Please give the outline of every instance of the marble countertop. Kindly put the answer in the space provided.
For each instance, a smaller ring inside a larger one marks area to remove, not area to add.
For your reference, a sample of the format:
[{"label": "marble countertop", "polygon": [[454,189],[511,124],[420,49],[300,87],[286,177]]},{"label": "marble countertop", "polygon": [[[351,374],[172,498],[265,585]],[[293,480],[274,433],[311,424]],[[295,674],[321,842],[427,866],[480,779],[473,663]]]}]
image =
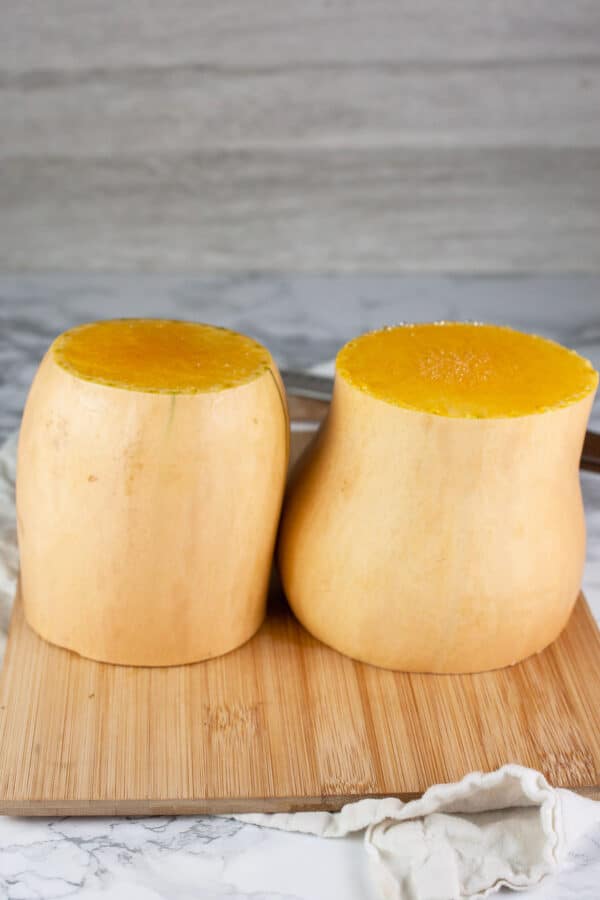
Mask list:
[{"label": "marble countertop", "polygon": [[[27,390],[43,352],[58,333],[77,323],[105,317],[146,315],[199,319],[247,331],[267,344],[282,367],[307,367],[332,357],[346,339],[367,329],[404,320],[460,319],[495,321],[553,337],[584,354],[600,369],[600,276],[526,277],[265,276],[50,275],[0,277],[0,441],[17,428]],[[0,817],[0,897],[15,900],[34,898],[124,898],[134,900],[217,898],[268,900],[374,900],[359,839],[332,841],[268,830],[217,817],[125,819],[19,819]],[[535,892],[521,895],[546,900],[600,897],[600,828],[586,836],[568,860],[565,870]],[[600,475],[581,474],[588,527],[588,552],[584,586],[596,618],[600,622]],[[600,402],[596,401],[590,425],[600,432]]]}]

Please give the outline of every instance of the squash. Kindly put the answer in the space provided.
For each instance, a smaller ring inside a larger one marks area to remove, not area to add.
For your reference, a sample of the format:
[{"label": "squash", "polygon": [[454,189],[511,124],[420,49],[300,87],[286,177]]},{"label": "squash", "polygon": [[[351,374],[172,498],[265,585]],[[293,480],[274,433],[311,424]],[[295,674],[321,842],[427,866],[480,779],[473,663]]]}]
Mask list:
[{"label": "squash", "polygon": [[466,673],[506,666],[539,651],[555,639],[565,625],[579,591],[585,550],[585,529],[578,472],[582,443],[598,377],[588,361],[553,342],[502,327],[472,324],[436,323],[387,328],[352,340],[338,353],[333,397],[329,415],[292,475],[284,506],[278,554],[284,588],[295,615],[314,636],[350,657],[390,669],[438,673]]},{"label": "squash", "polygon": [[227,330],[194,323],[132,319],[93,323],[72,329],[55,340],[37,371],[25,408],[18,449],[17,494],[18,529],[24,609],[28,623],[41,637],[92,659],[127,665],[163,666],[187,663],[226,653],[250,638],[262,622],[287,466],[289,429],[283,385],[269,352],[256,341]]}]

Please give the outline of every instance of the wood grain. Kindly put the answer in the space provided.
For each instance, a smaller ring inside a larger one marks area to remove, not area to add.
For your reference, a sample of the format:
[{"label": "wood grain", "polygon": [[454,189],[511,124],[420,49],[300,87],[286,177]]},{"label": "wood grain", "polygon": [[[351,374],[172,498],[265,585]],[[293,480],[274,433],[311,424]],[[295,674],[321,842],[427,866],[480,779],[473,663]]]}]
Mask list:
[{"label": "wood grain", "polygon": [[108,159],[90,163],[62,158],[46,161],[32,169],[27,159],[5,161],[0,189],[0,265],[26,270],[33,263],[60,270],[72,267],[109,269],[146,268],[227,268],[234,263],[244,269],[376,269],[382,272],[402,268],[490,271],[500,268],[569,270],[596,267],[600,216],[600,154],[594,149],[548,149],[518,148],[499,150],[362,150],[214,153],[140,160]]},{"label": "wood grain", "polygon": [[348,4],[344,0],[268,3],[263,0],[161,4],[153,0],[116,4],[7,0],[0,32],[0,207],[0,266],[11,269],[288,269],[497,271],[502,270],[597,271],[600,224],[600,6],[592,2],[461,0],[451,6],[437,0]]},{"label": "wood grain", "polygon": [[596,724],[600,695],[598,672],[600,635],[582,596],[561,639],[543,653],[507,670],[470,676],[432,676],[395,673],[353,662],[316,641],[298,625],[275,592],[266,623],[251,642],[224,657],[185,667],[150,669],[111,666],[87,660],[40,640],[25,623],[20,601],[15,606],[0,690],[0,813],[23,815],[124,815],[340,808],[345,802],[365,796],[396,795],[406,799],[419,794],[433,783],[458,779],[471,769],[490,770],[506,762],[518,762],[541,770],[553,784],[600,798],[600,736]]}]

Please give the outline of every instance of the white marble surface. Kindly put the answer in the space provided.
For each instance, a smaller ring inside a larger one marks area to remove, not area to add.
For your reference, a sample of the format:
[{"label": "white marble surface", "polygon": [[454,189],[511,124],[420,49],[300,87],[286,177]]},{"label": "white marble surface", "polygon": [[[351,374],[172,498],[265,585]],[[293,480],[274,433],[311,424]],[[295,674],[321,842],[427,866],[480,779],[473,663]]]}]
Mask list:
[{"label": "white marble surface", "polygon": [[[281,364],[300,367],[331,357],[344,339],[365,329],[404,320],[466,318],[506,323],[554,337],[582,352],[600,368],[600,277],[451,278],[228,276],[210,278],[110,276],[0,277],[0,440],[17,427],[28,384],[44,350],[57,333],[78,322],[115,315],[161,315],[205,320],[237,327],[265,340]],[[371,900],[373,896],[360,839],[333,841],[276,832],[215,817],[128,819],[53,819],[23,820],[0,817],[0,897],[15,900],[34,898],[122,898],[126,900],[181,900],[225,897],[236,900]],[[521,895],[542,900],[600,899],[600,827],[584,837],[569,857],[563,871],[536,891]],[[584,474],[582,480],[588,525],[588,557],[584,585],[596,616],[600,622],[600,476]],[[592,425],[600,431],[600,403],[596,402]]]}]

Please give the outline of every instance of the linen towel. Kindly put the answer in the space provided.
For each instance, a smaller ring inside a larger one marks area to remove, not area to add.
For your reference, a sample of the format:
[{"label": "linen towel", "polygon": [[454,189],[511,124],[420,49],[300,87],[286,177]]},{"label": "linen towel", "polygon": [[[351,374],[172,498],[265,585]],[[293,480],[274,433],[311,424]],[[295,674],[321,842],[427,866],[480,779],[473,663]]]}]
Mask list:
[{"label": "linen towel", "polygon": [[234,818],[253,824],[312,834],[326,838],[340,838],[362,831],[374,881],[384,900],[458,900],[462,898],[484,898],[503,887],[519,890],[538,885],[544,877],[555,871],[580,836],[600,820],[600,803],[582,797],[569,791],[552,788],[540,772],[510,764],[490,773],[472,772],[457,783],[431,786],[421,798],[406,803],[394,798],[363,800],[345,806],[339,813],[245,814]]}]

